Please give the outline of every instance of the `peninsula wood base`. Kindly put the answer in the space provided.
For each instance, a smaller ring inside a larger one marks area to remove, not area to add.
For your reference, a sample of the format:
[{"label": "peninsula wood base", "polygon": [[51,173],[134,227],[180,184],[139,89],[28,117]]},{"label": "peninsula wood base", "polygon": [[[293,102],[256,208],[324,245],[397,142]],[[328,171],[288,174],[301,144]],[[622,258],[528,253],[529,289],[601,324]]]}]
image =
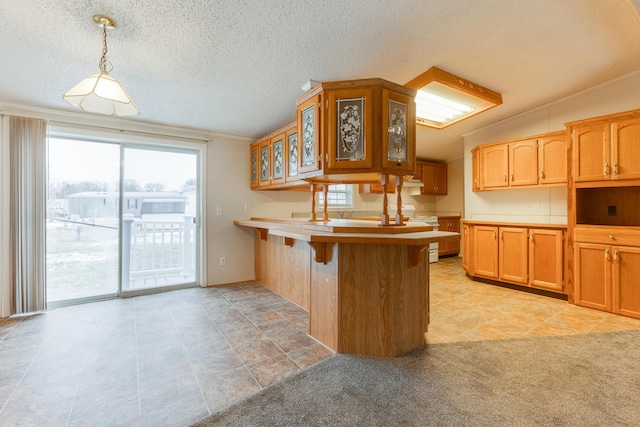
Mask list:
[{"label": "peninsula wood base", "polygon": [[[256,279],[265,286],[309,310],[309,334],[336,352],[371,356],[394,357],[423,345],[428,323],[428,264],[425,251],[412,251],[412,245],[348,243],[339,242],[323,247],[331,253],[323,253],[318,262],[314,248],[305,241],[297,240],[286,242],[288,238],[269,234],[265,241],[257,230],[255,234]],[[411,267],[410,256],[417,258],[417,265]]]}]

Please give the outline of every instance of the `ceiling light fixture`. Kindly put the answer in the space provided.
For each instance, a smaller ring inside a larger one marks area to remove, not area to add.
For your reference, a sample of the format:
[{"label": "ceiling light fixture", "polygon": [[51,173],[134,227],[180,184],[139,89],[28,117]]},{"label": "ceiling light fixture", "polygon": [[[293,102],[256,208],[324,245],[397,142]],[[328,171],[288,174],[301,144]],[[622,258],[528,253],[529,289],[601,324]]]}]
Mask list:
[{"label": "ceiling light fixture", "polygon": [[405,86],[417,90],[416,103],[416,120],[417,124],[438,129],[442,129],[460,121],[502,104],[502,96],[498,93],[435,67],[432,67],[424,73],[410,81]]},{"label": "ceiling light fixture", "polygon": [[[106,60],[107,50],[107,29],[112,29],[116,28],[116,24],[114,20],[108,17],[99,15],[95,15],[93,18],[94,23],[103,29],[103,45],[102,54],[99,65],[100,73],[89,76],[84,79],[64,94],[63,99],[73,105],[81,108],[86,111],[108,115],[125,116],[134,116],[140,114],[132,100],[117,80],[108,73],[112,67],[110,62]],[[106,70],[109,63],[110,69]]]}]

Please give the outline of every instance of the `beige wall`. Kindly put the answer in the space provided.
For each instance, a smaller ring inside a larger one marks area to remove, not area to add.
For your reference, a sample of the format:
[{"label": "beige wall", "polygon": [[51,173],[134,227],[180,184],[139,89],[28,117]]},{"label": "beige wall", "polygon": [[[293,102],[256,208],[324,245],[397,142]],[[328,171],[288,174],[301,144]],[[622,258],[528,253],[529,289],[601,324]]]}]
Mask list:
[{"label": "beige wall", "polygon": [[447,161],[447,190],[448,194],[445,196],[436,196],[435,200],[436,208],[436,213],[441,216],[446,214],[463,212],[464,198],[464,158],[462,157]]},{"label": "beige wall", "polygon": [[636,72],[622,78],[588,90],[546,106],[520,115],[491,126],[466,135],[464,139],[464,218],[468,219],[546,223],[567,223],[567,198],[566,187],[561,187],[471,192],[471,149],[481,144],[523,137],[565,129],[564,123],[571,121],[636,109],[640,108],[640,72]]}]

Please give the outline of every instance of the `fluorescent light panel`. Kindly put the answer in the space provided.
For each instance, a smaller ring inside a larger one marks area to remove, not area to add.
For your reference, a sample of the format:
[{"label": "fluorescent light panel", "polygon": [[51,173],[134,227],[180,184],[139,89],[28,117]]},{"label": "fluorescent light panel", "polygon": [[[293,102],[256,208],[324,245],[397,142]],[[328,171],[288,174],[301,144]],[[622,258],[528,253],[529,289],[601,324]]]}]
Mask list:
[{"label": "fluorescent light panel", "polygon": [[416,98],[416,115],[418,124],[438,129],[444,128],[502,103],[502,98],[500,94],[480,86],[442,70],[432,67],[426,72],[409,82],[405,86],[418,90]]}]

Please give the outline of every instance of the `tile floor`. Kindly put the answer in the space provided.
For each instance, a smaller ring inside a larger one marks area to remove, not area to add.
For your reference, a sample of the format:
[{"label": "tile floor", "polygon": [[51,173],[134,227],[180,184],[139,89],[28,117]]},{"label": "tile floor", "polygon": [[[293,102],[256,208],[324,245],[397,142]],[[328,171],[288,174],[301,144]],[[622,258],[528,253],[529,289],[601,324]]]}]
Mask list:
[{"label": "tile floor", "polygon": [[566,301],[470,280],[462,270],[460,258],[445,258],[433,265],[430,274],[431,321],[425,337],[428,344],[462,341],[490,340],[576,334],[582,333],[640,329],[640,320],[617,315],[568,304]]},{"label": "tile floor", "polygon": [[307,335],[307,312],[259,285],[245,284],[225,287],[203,289],[195,288],[139,297],[106,301],[56,309],[44,314],[16,319],[0,319],[0,426],[184,426],[203,418],[229,403],[254,392],[298,370],[332,355],[331,351]]},{"label": "tile floor", "polygon": [[[21,425],[70,426],[185,426],[214,412],[218,409],[298,370],[330,356],[332,352],[307,336],[307,312],[257,284],[247,284],[205,289],[198,288],[61,308],[39,315],[17,319],[0,319],[0,427]],[[459,258],[448,258],[431,265],[431,324],[425,336],[428,344],[471,340],[502,339],[632,329],[640,329],[640,321],[570,305],[564,301],[471,281],[462,272]]]}]

